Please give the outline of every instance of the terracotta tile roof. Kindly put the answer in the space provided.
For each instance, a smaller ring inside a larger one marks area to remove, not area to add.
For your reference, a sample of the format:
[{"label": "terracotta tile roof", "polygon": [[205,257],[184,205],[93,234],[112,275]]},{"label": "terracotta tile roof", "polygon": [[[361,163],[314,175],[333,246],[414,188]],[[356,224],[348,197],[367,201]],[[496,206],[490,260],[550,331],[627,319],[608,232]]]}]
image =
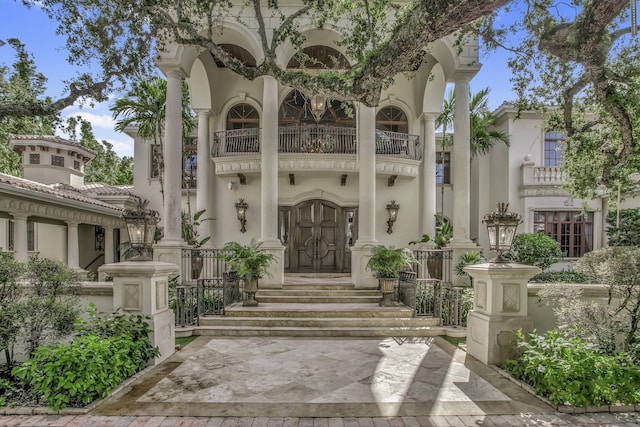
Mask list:
[{"label": "terracotta tile roof", "polygon": [[115,186],[106,184],[98,183],[91,183],[81,186],[79,189],[82,193],[87,194],[93,194],[101,196],[124,195],[133,195],[133,185],[123,185]]},{"label": "terracotta tile roof", "polygon": [[[119,215],[123,210],[116,206],[87,196],[77,189],[70,189],[70,186],[57,184],[55,185],[48,185],[0,173],[0,184],[7,184],[27,192],[33,192],[45,195],[53,196],[61,199],[60,201],[62,204],[64,199],[76,201],[87,205],[87,209],[91,209],[92,206],[106,208],[114,211],[114,215]],[[37,198],[35,194],[32,197]]]},{"label": "terracotta tile roof", "polygon": [[8,141],[14,140],[15,141],[30,141],[34,142],[41,141],[46,141],[60,144],[86,151],[86,152],[91,153],[95,156],[96,152],[92,150],[87,148],[76,142],[64,139],[60,137],[52,135],[27,135],[9,134],[7,138]]}]

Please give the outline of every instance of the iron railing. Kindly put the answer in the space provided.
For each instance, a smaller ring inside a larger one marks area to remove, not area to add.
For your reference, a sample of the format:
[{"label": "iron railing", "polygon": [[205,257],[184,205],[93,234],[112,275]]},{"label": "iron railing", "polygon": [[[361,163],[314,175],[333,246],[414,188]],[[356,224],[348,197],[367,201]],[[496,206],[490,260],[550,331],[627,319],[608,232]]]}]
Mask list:
[{"label": "iron railing", "polygon": [[415,315],[438,318],[442,326],[466,326],[467,316],[473,305],[473,288],[454,287],[437,279],[416,279],[416,274],[412,272],[401,272],[398,289],[398,300],[407,306],[415,309]]},{"label": "iron railing", "polygon": [[244,300],[243,281],[237,279],[236,274],[223,273],[223,278],[205,279],[198,279],[196,285],[179,286],[176,288],[175,313],[175,322],[176,326],[183,327],[197,324],[200,317],[214,315],[223,315],[226,307],[237,302]]},{"label": "iron railing", "polygon": [[198,279],[206,279],[223,278],[223,273],[227,271],[226,266],[226,262],[218,258],[221,249],[185,248],[182,251],[181,280],[182,284],[187,284],[194,285]]},{"label": "iron railing", "polygon": [[[304,126],[288,126],[279,128],[279,134],[278,149],[280,153],[297,153],[308,154],[315,153],[356,154],[358,141],[356,128],[352,128],[320,125],[306,125]],[[260,129],[256,128],[221,131],[215,133],[211,154],[213,158],[256,153],[260,153]],[[419,136],[396,132],[376,130],[376,155],[419,160],[423,159]]]},{"label": "iron railing", "polygon": [[418,280],[433,279],[446,283],[452,283],[452,265],[453,251],[449,249],[430,249],[428,250],[414,250],[414,254],[417,261],[415,268]]}]

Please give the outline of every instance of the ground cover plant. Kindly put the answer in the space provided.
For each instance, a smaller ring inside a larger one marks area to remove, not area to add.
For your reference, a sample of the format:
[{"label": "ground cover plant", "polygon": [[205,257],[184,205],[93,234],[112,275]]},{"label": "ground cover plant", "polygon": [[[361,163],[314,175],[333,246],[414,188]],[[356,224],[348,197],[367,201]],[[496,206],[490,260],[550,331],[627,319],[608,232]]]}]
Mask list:
[{"label": "ground cover plant", "polygon": [[31,397],[32,403],[45,404],[53,409],[59,410],[68,406],[81,407],[97,399],[106,397],[122,381],[143,369],[152,358],[158,355],[158,349],[153,347],[148,337],[150,329],[146,319],[138,315],[125,315],[116,313],[106,316],[96,314],[95,307],[91,306],[88,312],[88,320],[79,320],[75,328],[77,336],[68,343],[60,343],[41,346],[36,349],[32,358],[13,368],[11,373],[14,384],[7,384],[7,391],[14,391],[8,394],[6,401],[10,399],[18,388]]},{"label": "ground cover plant", "polygon": [[521,353],[518,358],[506,361],[504,367],[511,375],[535,388],[538,394],[557,404],[577,406],[591,406],[623,404],[632,404],[640,402],[640,390],[637,386],[640,382],[640,365],[626,352],[606,354],[593,347],[590,343],[578,337],[568,337],[556,329],[543,336],[534,333],[529,335],[527,341],[520,330],[518,337],[518,347]]}]

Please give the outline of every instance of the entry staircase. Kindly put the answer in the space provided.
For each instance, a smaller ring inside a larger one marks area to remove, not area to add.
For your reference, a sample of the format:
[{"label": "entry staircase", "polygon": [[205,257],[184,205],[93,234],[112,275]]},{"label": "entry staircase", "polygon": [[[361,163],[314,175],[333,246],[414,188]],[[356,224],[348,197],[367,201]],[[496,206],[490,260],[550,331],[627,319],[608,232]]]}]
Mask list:
[{"label": "entry staircase", "polygon": [[197,327],[177,328],[176,335],[247,336],[329,337],[416,337],[445,335],[445,328],[439,325],[439,319],[428,317],[415,317],[413,309],[398,303],[391,307],[379,306],[383,295],[377,290],[368,290],[358,289],[344,277],[324,277],[320,275],[312,278],[296,276],[286,276],[282,289],[259,289],[256,295],[258,307],[244,307],[241,302],[225,307],[224,316],[199,316]]}]

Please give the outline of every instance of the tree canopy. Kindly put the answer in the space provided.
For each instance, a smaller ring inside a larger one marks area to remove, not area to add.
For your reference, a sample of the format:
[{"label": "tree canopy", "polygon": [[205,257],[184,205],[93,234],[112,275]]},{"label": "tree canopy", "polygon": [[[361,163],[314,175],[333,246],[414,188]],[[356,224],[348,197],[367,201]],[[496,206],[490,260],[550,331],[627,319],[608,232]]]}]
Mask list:
[{"label": "tree canopy", "polygon": [[471,30],[482,36],[490,48],[507,48],[512,54],[509,65],[514,74],[512,81],[517,94],[519,108],[546,112],[547,127],[567,134],[564,151],[565,167],[568,177],[567,188],[574,196],[584,198],[593,197],[603,190],[613,194],[621,187],[624,194],[637,186],[629,176],[640,168],[639,124],[638,105],[640,67],[638,38],[634,35],[637,24],[631,21],[629,2],[625,0],[574,0],[570,2],[551,0],[524,0],[512,3],[504,9],[524,18],[502,24],[495,16],[473,26]]},{"label": "tree canopy", "polygon": [[[640,151],[637,132],[638,46],[637,39],[630,36],[636,23],[629,24],[629,0],[518,0],[410,0],[400,3],[384,0],[302,0],[299,4],[247,0],[243,2],[190,0],[167,1],[93,0],[22,0],[25,5],[38,7],[59,23],[58,32],[67,36],[68,61],[82,71],[69,81],[66,95],[62,99],[25,104],[18,100],[0,102],[0,117],[53,114],[81,97],[102,101],[108,93],[127,85],[129,80],[152,74],[154,53],[168,43],[175,42],[211,51],[227,68],[251,80],[268,75],[305,93],[315,93],[339,100],[358,101],[376,107],[382,91],[398,73],[412,69],[421,60],[426,45],[463,28],[483,38],[490,48],[505,48],[514,53],[510,65],[515,74],[513,81],[520,107],[554,106],[548,125],[566,131],[565,166],[570,178],[568,189],[577,197],[593,196],[601,188],[630,190],[634,185],[628,174],[640,167]],[[305,37],[301,30],[308,23],[340,31],[341,43],[353,65],[345,69],[328,69],[312,73],[304,69],[288,69],[276,61],[276,51],[286,46],[296,47],[300,56]],[[249,12],[253,14],[264,57],[256,65],[244,64],[216,42],[221,18],[242,23]],[[272,31],[265,22],[280,23]],[[505,23],[505,12],[516,16]]]}]

